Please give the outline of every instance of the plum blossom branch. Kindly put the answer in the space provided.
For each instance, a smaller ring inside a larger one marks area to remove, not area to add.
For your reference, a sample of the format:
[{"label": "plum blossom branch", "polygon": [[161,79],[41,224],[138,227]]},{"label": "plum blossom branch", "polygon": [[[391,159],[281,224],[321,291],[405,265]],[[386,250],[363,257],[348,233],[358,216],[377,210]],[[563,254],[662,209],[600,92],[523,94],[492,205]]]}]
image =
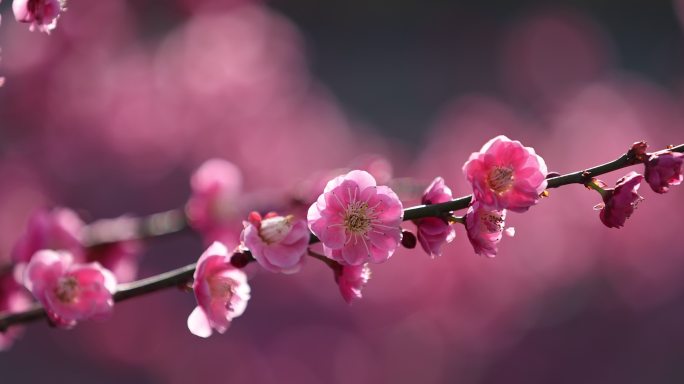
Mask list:
[{"label": "plum blossom branch", "polygon": [[[152,237],[174,233],[188,228],[181,210],[172,210],[141,218],[121,218],[96,222],[89,227],[86,238],[88,246],[124,240],[127,235],[135,238]],[[197,264],[193,263],[177,269],[126,284],[119,284],[112,298],[117,302],[172,287],[185,288],[191,282]],[[571,184],[580,184],[585,185],[597,176],[643,162],[632,149],[613,161],[583,170],[548,178],[547,188],[556,188]],[[468,208],[472,200],[472,194],[442,203],[410,207],[403,210],[403,220],[406,221],[429,217],[449,217],[452,212]],[[0,314],[0,331],[5,331],[10,326],[39,320],[46,317],[45,311],[38,303],[23,312]],[[233,258],[230,262],[240,267],[254,260],[249,250],[238,250],[239,258]],[[116,238],[106,234],[112,225],[121,227],[122,223],[132,231],[127,234],[117,231]],[[667,149],[672,152],[684,152],[684,143]],[[308,243],[313,244],[320,240],[312,234]]]}]

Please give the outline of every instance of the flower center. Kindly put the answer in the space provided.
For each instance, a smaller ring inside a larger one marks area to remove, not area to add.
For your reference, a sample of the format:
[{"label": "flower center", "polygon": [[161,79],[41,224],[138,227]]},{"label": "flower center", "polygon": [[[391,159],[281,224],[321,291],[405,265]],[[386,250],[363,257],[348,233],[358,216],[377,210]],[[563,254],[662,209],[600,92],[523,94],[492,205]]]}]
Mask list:
[{"label": "flower center", "polygon": [[79,290],[78,283],[74,277],[70,276],[62,277],[58,280],[57,286],[54,291],[55,295],[61,302],[66,303],[70,303],[74,302],[78,294]]},{"label": "flower center", "polygon": [[486,181],[490,189],[496,193],[500,194],[509,190],[512,186],[514,180],[513,173],[513,169],[510,167],[497,166],[488,173]]},{"label": "flower center", "polygon": [[277,243],[283,240],[289,233],[292,227],[292,222],[293,216],[289,215],[285,217],[278,216],[262,220],[260,229],[259,230],[259,235],[263,241],[269,244]]},{"label": "flower center", "polygon": [[356,234],[365,233],[371,228],[373,210],[369,208],[365,202],[355,201],[349,204],[344,215],[344,224],[346,229],[351,232]]},{"label": "flower center", "polygon": [[233,295],[233,285],[236,283],[231,279],[220,276],[215,276],[209,279],[209,284],[211,297],[216,299],[220,299],[227,302],[230,301]]},{"label": "flower center", "polygon": [[504,216],[500,215],[494,211],[485,213],[480,216],[481,226],[489,233],[495,233],[503,231],[504,227]]}]

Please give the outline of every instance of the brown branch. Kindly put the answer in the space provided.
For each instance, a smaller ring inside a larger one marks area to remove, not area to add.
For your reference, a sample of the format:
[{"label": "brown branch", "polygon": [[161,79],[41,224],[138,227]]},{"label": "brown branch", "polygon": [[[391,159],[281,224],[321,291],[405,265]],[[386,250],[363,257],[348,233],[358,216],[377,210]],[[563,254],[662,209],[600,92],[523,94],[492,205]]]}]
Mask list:
[{"label": "brown branch", "polygon": [[[181,287],[188,284],[192,279],[196,264],[194,263],[177,269],[133,282],[119,285],[117,291],[114,295],[114,300],[118,302],[171,287]],[[630,166],[640,162],[630,151],[617,159],[607,163],[583,170],[555,177],[548,178],[548,188],[556,188],[571,184],[585,184],[594,177]],[[142,229],[139,233],[151,236],[167,234],[174,230],[178,231],[186,227],[184,219],[181,227],[178,210],[153,215],[135,222],[138,229]],[[438,217],[459,210],[467,208],[472,199],[472,194],[444,203],[411,207],[404,210],[404,221],[426,217]],[[45,313],[42,307],[37,304],[24,312],[0,314],[0,331],[4,331],[10,326],[33,321],[45,318]],[[684,143],[668,149],[674,152],[684,152]],[[247,263],[254,260],[247,250],[241,262]],[[108,239],[95,236],[90,240],[94,243]],[[312,235],[309,243],[316,243],[320,240]],[[154,223],[164,223],[168,224],[160,226]]]}]

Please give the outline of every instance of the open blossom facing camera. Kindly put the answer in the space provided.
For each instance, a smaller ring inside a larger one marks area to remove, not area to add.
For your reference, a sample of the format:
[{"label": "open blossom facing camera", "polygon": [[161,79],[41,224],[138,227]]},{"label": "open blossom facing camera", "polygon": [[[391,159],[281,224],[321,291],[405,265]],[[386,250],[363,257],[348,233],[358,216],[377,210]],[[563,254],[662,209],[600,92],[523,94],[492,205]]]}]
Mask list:
[{"label": "open blossom facing camera", "polygon": [[367,283],[371,275],[371,271],[368,264],[358,265],[359,266],[344,265],[335,270],[335,279],[339,287],[340,292],[343,298],[347,303],[351,304],[354,300],[362,298],[362,289]]},{"label": "open blossom facing camera", "polygon": [[[485,207],[478,201],[474,201],[468,209],[465,218],[465,222],[468,238],[477,254],[490,257],[495,257],[498,251],[497,245],[500,241],[504,232],[506,210],[492,210]],[[505,231],[509,236],[513,236],[514,232],[513,228],[509,228]]]},{"label": "open blossom facing camera", "polygon": [[70,254],[66,252],[58,252],[50,250],[43,250],[36,253],[28,264],[24,272],[24,285],[43,305],[48,316],[56,326],[68,328],[73,327],[80,320],[105,318],[111,313],[113,306],[113,295],[116,290],[116,279],[111,272],[103,268],[99,263],[75,264]]},{"label": "open blossom facing camera", "polygon": [[636,206],[643,198],[637,193],[644,176],[632,171],[617,181],[615,189],[606,189],[603,194],[604,203],[600,213],[600,220],[607,226],[611,228],[619,228],[623,226],[627,218],[631,216]]},{"label": "open blossom facing camera", "polygon": [[231,256],[225,246],[218,242],[214,242],[199,258],[194,275],[193,289],[198,305],[188,317],[187,324],[190,331],[194,334],[203,338],[210,337],[213,328],[220,333],[224,333],[228,328],[232,319],[241,315],[245,309],[250,296],[250,287],[247,282],[247,276],[242,270],[231,265],[230,260]]},{"label": "open blossom facing camera", "polygon": [[670,186],[675,186],[680,184],[683,180],[682,167],[684,160],[684,154],[667,151],[663,152],[653,153],[645,163],[645,171],[644,175],[646,180],[652,189],[658,193],[664,193],[668,191]]},{"label": "open blossom facing camera", "polygon": [[[414,221],[417,227],[417,238],[423,249],[431,256],[441,256],[441,247],[446,243],[450,243],[455,237],[455,230],[446,219],[438,217],[425,217]],[[451,189],[446,186],[443,178],[437,176],[425,191],[420,202],[425,205],[441,203],[453,200]]]},{"label": "open blossom facing camera", "polygon": [[354,170],[344,175],[339,176],[328,182],[323,193],[309,209],[307,214],[309,228],[321,241],[326,256],[346,265],[359,265],[369,262],[380,263],[389,259],[399,245],[401,238],[401,223],[403,215],[402,203],[394,192],[387,186],[377,186],[375,179],[366,171]]},{"label": "open blossom facing camera", "polygon": [[309,243],[310,235],[305,221],[296,219],[292,216],[279,216],[274,213],[267,214],[263,219],[257,212],[252,212],[244,223],[244,229],[241,235],[241,240],[247,248],[251,251],[252,255],[263,268],[274,272],[293,273],[299,270]]},{"label": "open blossom facing camera", "polygon": [[474,197],[482,204],[493,210],[501,210],[506,209],[517,212],[524,212],[537,203],[539,196],[547,186],[546,176],[547,168],[544,160],[530,147],[525,147],[518,141],[512,141],[505,136],[501,135],[492,139],[483,146],[480,152],[473,153],[463,167],[463,171],[468,181],[472,184]]},{"label": "open blossom facing camera", "polygon": [[50,33],[56,26],[57,20],[61,12],[65,6],[65,0],[14,0],[12,6],[15,17],[17,21],[25,23],[31,23],[30,28],[31,31],[37,30],[41,32]]},{"label": "open blossom facing camera", "polygon": [[237,239],[237,232],[233,228],[235,222],[240,223],[237,219],[239,213],[237,207],[238,198],[242,188],[242,175],[238,167],[230,162],[220,159],[210,159],[203,163],[193,174],[191,178],[191,184],[192,194],[186,205],[186,212],[190,225],[204,236],[206,245],[219,240],[227,241],[226,237],[230,237],[234,231]]}]

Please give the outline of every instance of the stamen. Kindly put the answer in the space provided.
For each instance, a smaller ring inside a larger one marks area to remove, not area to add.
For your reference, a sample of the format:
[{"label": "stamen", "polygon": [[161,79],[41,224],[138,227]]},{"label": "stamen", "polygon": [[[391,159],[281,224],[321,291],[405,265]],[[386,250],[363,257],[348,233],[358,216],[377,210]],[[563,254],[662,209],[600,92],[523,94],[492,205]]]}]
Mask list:
[{"label": "stamen", "polygon": [[512,187],[514,179],[513,174],[513,168],[509,167],[505,167],[497,166],[490,171],[487,176],[486,182],[490,189],[496,193],[500,194],[506,192]]},{"label": "stamen", "polygon": [[78,295],[79,290],[78,283],[73,276],[67,276],[59,279],[57,286],[55,289],[55,294],[58,299],[64,303],[73,303]]}]

